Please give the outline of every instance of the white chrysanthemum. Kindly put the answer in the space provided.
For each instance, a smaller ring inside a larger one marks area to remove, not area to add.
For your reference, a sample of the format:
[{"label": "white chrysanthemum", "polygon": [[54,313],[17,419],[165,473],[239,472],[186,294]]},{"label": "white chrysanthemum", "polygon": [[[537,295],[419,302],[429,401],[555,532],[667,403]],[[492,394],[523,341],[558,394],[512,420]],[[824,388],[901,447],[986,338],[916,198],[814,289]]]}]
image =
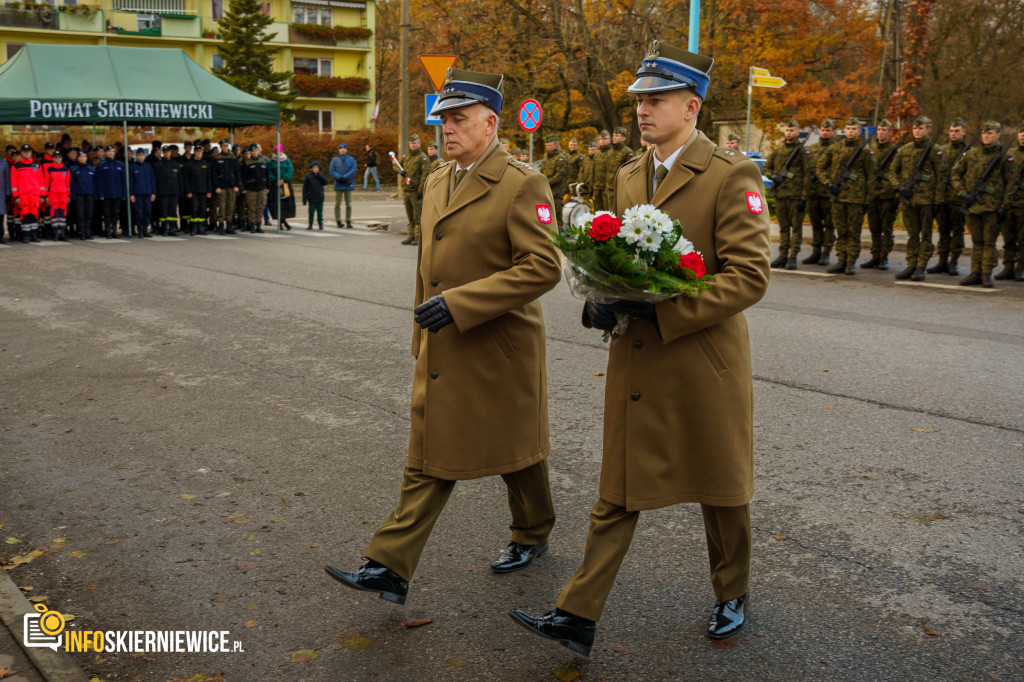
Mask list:
[{"label": "white chrysanthemum", "polygon": [[574,222],[574,226],[583,226],[587,225],[591,223],[595,217],[592,213],[587,212],[577,217]]},{"label": "white chrysanthemum", "polygon": [[634,219],[624,223],[618,235],[625,238],[628,244],[639,244],[651,231],[642,220]]},{"label": "white chrysanthemum", "polygon": [[680,255],[684,255],[694,251],[694,244],[684,237],[680,235],[679,239],[673,247],[673,250]]},{"label": "white chrysanthemum", "polygon": [[655,229],[663,235],[671,234],[674,229],[674,222],[668,215],[663,212],[659,211],[656,217],[656,224]]},{"label": "white chrysanthemum", "polygon": [[640,247],[645,250],[651,252],[657,251],[660,247],[664,238],[662,234],[655,230],[647,230],[639,242]]}]

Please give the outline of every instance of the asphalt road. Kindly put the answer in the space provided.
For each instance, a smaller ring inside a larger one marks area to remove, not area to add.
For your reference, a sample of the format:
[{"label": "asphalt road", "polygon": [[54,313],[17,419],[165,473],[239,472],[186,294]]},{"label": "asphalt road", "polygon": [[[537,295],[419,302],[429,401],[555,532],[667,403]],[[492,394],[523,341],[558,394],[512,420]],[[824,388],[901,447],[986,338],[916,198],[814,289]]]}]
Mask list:
[{"label": "asphalt road", "polygon": [[[523,573],[497,577],[487,568],[506,543],[508,515],[502,483],[497,478],[459,483],[426,548],[405,608],[345,589],[323,574],[324,563],[355,568],[376,526],[395,505],[406,453],[413,358],[409,355],[414,248],[400,246],[398,235],[360,229],[262,236],[0,248],[0,540],[0,560],[40,547],[44,555],[4,573],[85,630],[229,630],[245,653],[75,655],[75,663],[104,680],[162,680],[223,673],[226,680],[386,680],[949,679],[1020,679],[1024,655],[1024,466],[1024,283],[1000,283],[994,292],[893,283],[892,272],[829,277],[775,271],[767,296],[749,312],[755,377],[755,540],[749,624],[738,637],[713,645],[702,634],[713,601],[699,509],[690,504],[644,513],[600,625],[593,656],[585,660],[523,631],[505,615],[510,608],[546,611],[581,559],[589,509],[596,499],[606,345],[578,324],[580,305],[563,284],[542,299],[547,325],[553,488],[559,517],[548,554]],[[361,203],[356,217],[398,215],[397,202]]]}]

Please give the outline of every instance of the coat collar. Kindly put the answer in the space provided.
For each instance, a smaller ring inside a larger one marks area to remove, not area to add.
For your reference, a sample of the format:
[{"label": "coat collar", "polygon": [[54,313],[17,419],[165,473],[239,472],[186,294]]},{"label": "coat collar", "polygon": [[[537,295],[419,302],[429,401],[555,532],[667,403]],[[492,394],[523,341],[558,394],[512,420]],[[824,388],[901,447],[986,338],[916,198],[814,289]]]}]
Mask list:
[{"label": "coat collar", "polygon": [[442,172],[436,173],[434,178],[427,188],[430,193],[432,202],[440,220],[452,214],[477,200],[486,194],[494,184],[498,183],[505,171],[510,155],[499,145],[496,136],[454,192],[450,192],[457,167],[456,162],[449,162]]},{"label": "coat collar", "polygon": [[625,194],[630,206],[650,203],[659,208],[690,181],[699,172],[704,172],[709,166],[717,146],[700,131],[696,131],[696,136],[679,155],[665,179],[657,189],[653,197],[648,201],[648,189],[653,181],[653,150],[644,157],[643,161],[635,164],[624,180]]}]

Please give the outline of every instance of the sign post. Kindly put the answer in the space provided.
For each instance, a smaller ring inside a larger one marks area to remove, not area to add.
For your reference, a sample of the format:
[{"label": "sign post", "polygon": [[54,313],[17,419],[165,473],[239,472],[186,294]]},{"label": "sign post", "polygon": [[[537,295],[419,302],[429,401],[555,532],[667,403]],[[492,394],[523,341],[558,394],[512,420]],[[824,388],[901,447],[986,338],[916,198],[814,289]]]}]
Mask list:
[{"label": "sign post", "polygon": [[[440,92],[443,86],[448,68],[452,67],[457,60],[457,55],[420,54],[418,59],[431,82],[436,92]],[[437,98],[437,94],[426,94],[425,124],[435,126],[435,141],[437,145],[439,158],[441,154],[441,119],[429,119],[429,112]]]},{"label": "sign post", "polygon": [[767,69],[756,67],[750,67],[749,71],[748,88],[748,100],[746,126],[746,151],[749,155],[750,149],[750,135],[751,107],[753,87],[780,88],[788,84],[785,80],[779,77],[773,77]]},{"label": "sign post", "polygon": [[520,127],[525,131],[530,133],[530,163],[533,164],[533,151],[534,143],[533,134],[540,126],[543,117],[541,105],[535,100],[531,99],[527,99],[520,107],[518,113],[518,119]]}]

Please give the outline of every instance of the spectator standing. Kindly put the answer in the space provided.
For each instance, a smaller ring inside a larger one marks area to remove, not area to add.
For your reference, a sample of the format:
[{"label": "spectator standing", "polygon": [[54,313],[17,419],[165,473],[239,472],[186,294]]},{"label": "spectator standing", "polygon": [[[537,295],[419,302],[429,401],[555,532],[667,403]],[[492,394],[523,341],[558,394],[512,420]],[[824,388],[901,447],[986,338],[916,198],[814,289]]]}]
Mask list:
[{"label": "spectator standing", "polygon": [[[292,162],[285,153],[282,146],[277,146],[277,150],[270,160],[269,168],[270,180],[270,191],[268,195],[268,206],[271,215],[274,219],[278,218],[278,203],[277,196],[280,191],[281,225],[290,231],[291,228],[286,219],[296,217],[295,204],[291,183],[294,173],[294,167]],[[280,178],[278,174],[278,167],[280,163]]]},{"label": "spectator standing", "polygon": [[342,228],[340,209],[341,202],[344,198],[346,206],[346,218],[344,227],[351,229],[353,227],[351,222],[352,206],[352,191],[355,187],[354,180],[357,168],[355,159],[349,154],[347,144],[341,143],[338,147],[338,155],[330,162],[329,173],[334,180],[335,200],[335,216],[337,227]]},{"label": "spectator standing", "polygon": [[377,167],[378,162],[377,158],[377,154],[370,144],[365,144],[366,159],[362,190],[367,192],[368,184],[368,178],[372,175],[376,185],[375,191],[378,192],[381,190]]},{"label": "spectator standing", "polygon": [[327,178],[322,174],[319,161],[314,161],[310,170],[305,177],[302,190],[303,205],[309,204],[308,225],[307,230],[312,230],[314,215],[316,213],[319,230],[323,230],[323,206],[325,195],[324,188],[328,182]]}]

